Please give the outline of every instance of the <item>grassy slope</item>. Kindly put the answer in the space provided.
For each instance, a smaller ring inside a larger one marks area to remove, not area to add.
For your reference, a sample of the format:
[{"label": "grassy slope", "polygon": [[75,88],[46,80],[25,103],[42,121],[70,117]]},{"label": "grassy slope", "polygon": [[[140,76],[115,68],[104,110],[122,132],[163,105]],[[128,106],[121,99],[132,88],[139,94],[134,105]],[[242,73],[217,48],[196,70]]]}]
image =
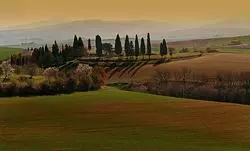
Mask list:
[{"label": "grassy slope", "polygon": [[10,58],[11,55],[14,54],[21,52],[21,49],[19,48],[14,48],[0,47],[0,60],[4,60],[5,59]]},{"label": "grassy slope", "polygon": [[107,88],[97,92],[77,93],[70,95],[40,97],[24,98],[0,99],[0,149],[5,150],[39,150],[43,151],[48,150],[146,150],[151,150],[200,151],[243,151],[250,147],[250,106],[245,106],[210,102],[186,100],[146,94],[121,91],[113,88]]}]

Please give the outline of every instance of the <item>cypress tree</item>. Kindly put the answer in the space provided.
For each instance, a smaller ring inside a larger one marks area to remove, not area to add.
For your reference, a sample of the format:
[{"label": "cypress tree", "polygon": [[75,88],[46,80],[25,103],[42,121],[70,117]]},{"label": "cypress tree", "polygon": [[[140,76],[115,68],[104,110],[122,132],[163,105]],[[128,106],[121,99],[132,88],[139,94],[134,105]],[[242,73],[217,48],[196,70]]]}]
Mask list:
[{"label": "cypress tree", "polygon": [[47,45],[46,43],[44,50],[45,48],[44,52],[49,52],[49,50]]},{"label": "cypress tree", "polygon": [[78,47],[78,39],[76,35],[75,34],[73,44],[73,48],[76,50]]},{"label": "cypress tree", "polygon": [[84,49],[84,45],[83,41],[81,37],[79,37],[78,43],[78,47],[77,48],[81,50]]},{"label": "cypress tree", "polygon": [[162,50],[163,48],[163,54],[164,56],[168,54],[168,50],[166,41],[167,40],[163,39],[162,48],[163,46]]},{"label": "cypress tree", "polygon": [[150,51],[152,51],[151,48],[152,50],[151,45],[150,34],[148,32],[147,37],[147,55],[149,56],[149,60],[152,52]]},{"label": "cypress tree", "polygon": [[39,49],[35,48],[32,53],[31,57],[31,61],[34,63],[38,64],[39,62],[39,58],[41,55],[41,46]]},{"label": "cypress tree", "polygon": [[146,50],[144,38],[141,38],[141,44],[140,49],[142,56],[143,54],[143,58],[144,60],[144,56],[146,52]]},{"label": "cypress tree", "polygon": [[163,48],[163,43],[161,43],[160,46],[160,54],[163,59],[164,52],[162,51],[164,51]]},{"label": "cypress tree", "polygon": [[57,58],[59,55],[59,48],[57,43],[56,40],[52,46],[52,53],[55,58]]},{"label": "cypress tree", "polygon": [[84,55],[84,52],[85,48],[84,50],[84,45],[83,41],[81,37],[79,37],[78,42],[78,44],[77,49],[75,53],[75,57],[80,57]]},{"label": "cypress tree", "polygon": [[96,55],[99,57],[103,56],[102,55],[102,41],[100,36],[98,34],[96,37]]},{"label": "cypress tree", "polygon": [[140,52],[139,48],[140,50],[139,45],[138,36],[136,34],[135,45],[135,55],[137,60],[140,53]]},{"label": "cypress tree", "polygon": [[62,50],[62,52],[61,53],[64,60],[65,62],[69,56],[69,53],[68,49],[69,51],[67,43]]},{"label": "cypress tree", "polygon": [[131,59],[134,57],[134,48],[133,41],[130,41],[129,50],[129,55]]},{"label": "cypress tree", "polygon": [[43,45],[41,48],[41,53],[40,51],[42,57],[43,55],[44,57],[45,51],[45,47]]},{"label": "cypress tree", "polygon": [[88,39],[88,50],[90,51],[92,48],[91,43],[91,39]]},{"label": "cypress tree", "polygon": [[42,64],[46,66],[44,67],[49,67],[51,64],[53,57],[52,53],[51,52],[48,48],[47,44],[45,45],[45,49],[44,56],[42,58]]},{"label": "cypress tree", "polygon": [[115,52],[119,57],[121,55],[122,51],[122,46],[119,34],[118,33],[115,41]]},{"label": "cypress tree", "polygon": [[130,44],[128,35],[126,35],[125,44],[124,49],[125,47],[125,53],[127,57],[128,58],[130,50]]}]

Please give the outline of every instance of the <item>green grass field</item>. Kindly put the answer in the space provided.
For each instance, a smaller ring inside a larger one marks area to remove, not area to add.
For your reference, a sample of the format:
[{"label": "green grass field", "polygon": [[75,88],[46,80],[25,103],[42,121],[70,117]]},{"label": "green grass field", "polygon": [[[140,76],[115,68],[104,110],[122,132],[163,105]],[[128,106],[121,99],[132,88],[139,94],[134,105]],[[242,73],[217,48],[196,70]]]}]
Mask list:
[{"label": "green grass field", "polygon": [[74,93],[73,95],[21,98],[4,98],[0,99],[0,150],[16,150],[35,151],[58,150],[112,150],[116,151],[139,150],[152,150],[191,151],[247,151],[250,147],[250,107],[246,106],[200,101],[186,100],[154,95],[122,91],[114,88],[105,88],[99,91],[82,93]]},{"label": "green grass field", "polygon": [[226,45],[230,42],[228,41],[234,40],[238,40],[242,42],[244,44],[250,44],[250,36],[240,36],[238,37],[221,38],[217,38],[208,40],[208,45],[217,46]]},{"label": "green grass field", "polygon": [[177,42],[173,42],[169,44],[171,48],[172,47],[173,47],[178,50],[179,50],[183,48],[189,48],[190,51],[199,50],[205,50],[208,48],[210,48],[218,50],[219,52],[234,53],[250,54],[250,49],[233,48],[233,47],[227,45],[231,42],[229,41],[237,40],[241,42],[243,44],[250,44],[250,36],[240,36],[238,37],[234,37],[220,38],[208,39],[192,40]]},{"label": "green grass field", "polygon": [[14,54],[21,52],[21,49],[19,48],[12,48],[4,47],[0,47],[0,60],[2,60],[10,58],[11,55]]}]

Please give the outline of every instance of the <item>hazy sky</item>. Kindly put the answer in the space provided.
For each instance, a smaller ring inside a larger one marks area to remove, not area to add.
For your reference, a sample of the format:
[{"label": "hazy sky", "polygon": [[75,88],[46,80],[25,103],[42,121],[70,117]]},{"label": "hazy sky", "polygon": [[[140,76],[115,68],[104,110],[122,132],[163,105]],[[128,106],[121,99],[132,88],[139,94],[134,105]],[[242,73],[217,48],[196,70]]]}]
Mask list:
[{"label": "hazy sky", "polygon": [[70,19],[74,20],[89,19],[121,20],[133,20],[137,19],[160,20],[164,21],[169,20],[175,21],[177,20],[186,21],[190,20],[194,21],[209,20],[220,20],[244,18],[250,18],[250,0],[1,0],[0,5],[0,25],[7,25],[24,24],[41,20],[66,20]]}]

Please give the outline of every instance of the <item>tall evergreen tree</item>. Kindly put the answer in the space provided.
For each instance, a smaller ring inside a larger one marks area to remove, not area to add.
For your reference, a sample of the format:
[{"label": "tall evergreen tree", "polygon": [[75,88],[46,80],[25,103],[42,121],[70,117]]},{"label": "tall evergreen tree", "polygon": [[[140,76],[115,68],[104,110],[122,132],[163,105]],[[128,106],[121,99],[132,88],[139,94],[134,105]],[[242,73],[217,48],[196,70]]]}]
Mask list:
[{"label": "tall evergreen tree", "polygon": [[45,48],[44,56],[42,58],[42,65],[46,67],[49,67],[51,65],[53,58],[53,56],[46,43]]},{"label": "tall evergreen tree", "polygon": [[143,58],[144,60],[144,56],[146,52],[146,48],[144,38],[141,38],[141,44],[140,49],[142,56],[143,54]]},{"label": "tall evergreen tree", "polygon": [[65,49],[63,44],[61,46],[60,55],[63,53],[61,52],[65,50],[63,49]]},{"label": "tall evergreen tree", "polygon": [[119,57],[121,55],[122,51],[122,46],[119,34],[118,33],[115,41],[115,52]]},{"label": "tall evergreen tree", "polygon": [[100,36],[98,34],[96,37],[96,55],[99,57],[103,56],[102,55],[102,48],[103,50],[102,45],[102,41]]},{"label": "tall evergreen tree", "polygon": [[163,49],[162,47],[163,51],[163,54],[164,56],[168,54],[168,49],[167,44],[165,39],[163,39],[162,45]]},{"label": "tall evergreen tree", "polygon": [[83,41],[81,37],[79,37],[78,43],[78,47],[77,48],[81,50],[84,49],[84,45]]},{"label": "tall evergreen tree", "polygon": [[49,52],[49,50],[47,45],[46,43],[44,50],[45,48],[44,52]]},{"label": "tall evergreen tree", "polygon": [[125,47],[124,45],[125,51],[125,53],[127,57],[129,56],[130,48],[130,44],[128,35],[126,35],[125,42]]},{"label": "tall evergreen tree", "polygon": [[69,51],[67,43],[62,50],[62,52],[61,53],[64,60],[65,62],[69,56]]},{"label": "tall evergreen tree", "polygon": [[73,44],[73,48],[76,50],[78,47],[78,39],[76,35],[75,34]]},{"label": "tall evergreen tree", "polygon": [[152,52],[151,43],[150,35],[148,32],[147,37],[147,55],[149,56],[149,60]]},{"label": "tall evergreen tree", "polygon": [[80,57],[84,56],[85,50],[84,44],[82,39],[80,36],[77,43],[79,43],[77,45],[77,49],[75,49],[74,56],[75,57]]},{"label": "tall evergreen tree", "polygon": [[56,40],[52,46],[52,53],[55,58],[57,58],[59,55],[59,48],[57,43]]},{"label": "tall evergreen tree", "polygon": [[160,54],[162,58],[164,56],[163,43],[160,43]]},{"label": "tall evergreen tree", "polygon": [[38,64],[39,62],[39,58],[41,54],[41,46],[39,49],[35,48],[32,53],[31,57],[31,61],[34,63]]},{"label": "tall evergreen tree", "polygon": [[139,45],[138,36],[136,34],[135,45],[135,55],[137,60],[139,55],[140,54],[140,50]]},{"label": "tall evergreen tree", "polygon": [[134,46],[133,41],[130,41],[129,50],[129,55],[131,59],[134,57]]},{"label": "tall evergreen tree", "polygon": [[45,47],[43,45],[41,48],[40,54],[41,52],[41,56],[44,56],[45,52]]},{"label": "tall evergreen tree", "polygon": [[88,50],[90,51],[92,48],[91,43],[91,39],[88,39]]}]

